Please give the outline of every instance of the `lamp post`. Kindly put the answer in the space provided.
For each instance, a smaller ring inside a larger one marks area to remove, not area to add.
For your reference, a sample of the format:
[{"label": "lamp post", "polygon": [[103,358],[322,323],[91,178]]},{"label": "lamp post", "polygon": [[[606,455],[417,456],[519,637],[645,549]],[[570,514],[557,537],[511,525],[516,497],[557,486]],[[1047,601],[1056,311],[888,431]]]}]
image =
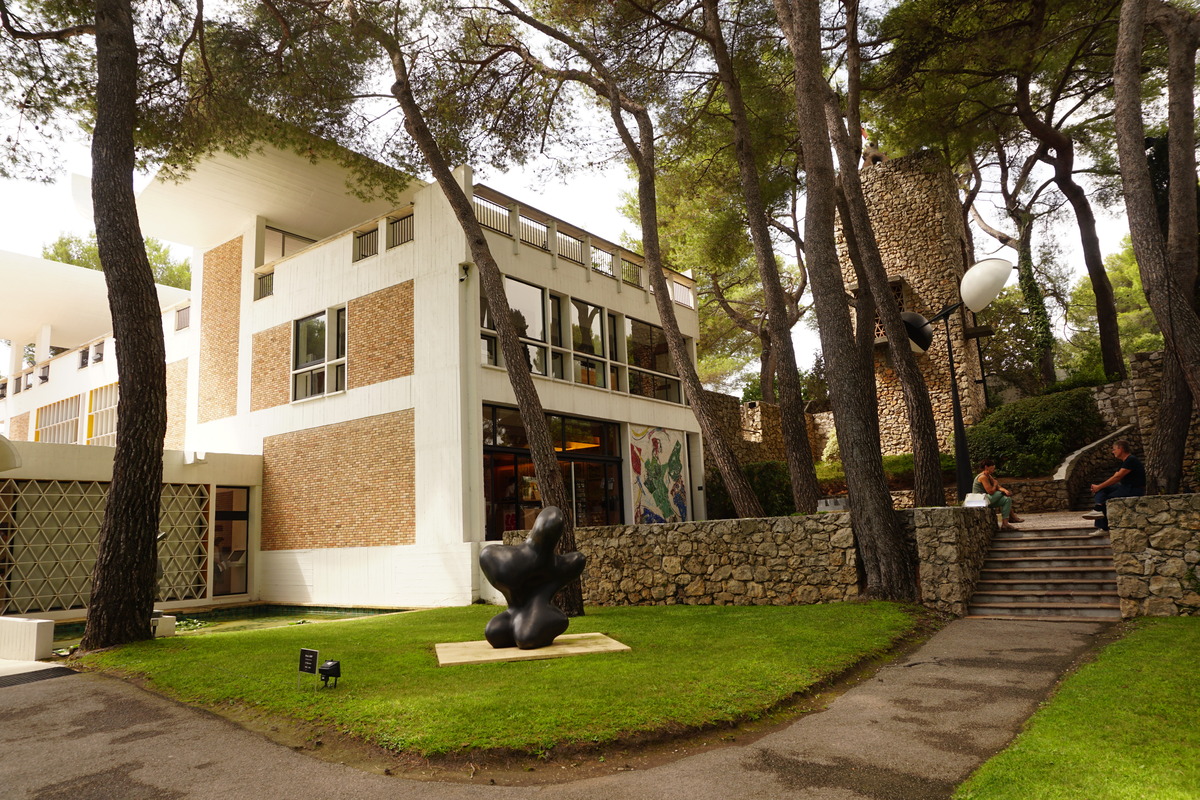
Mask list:
[{"label": "lamp post", "polygon": [[971,488],[971,467],[959,392],[949,324],[949,316],[964,304],[973,312],[981,311],[998,296],[1012,270],[1012,264],[1002,259],[991,258],[978,262],[965,273],[959,288],[962,301],[945,307],[932,318],[927,320],[920,314],[905,312],[901,315],[913,351],[924,354],[933,343],[933,323],[944,321],[949,366],[955,454],[955,469],[958,500],[962,501]]}]

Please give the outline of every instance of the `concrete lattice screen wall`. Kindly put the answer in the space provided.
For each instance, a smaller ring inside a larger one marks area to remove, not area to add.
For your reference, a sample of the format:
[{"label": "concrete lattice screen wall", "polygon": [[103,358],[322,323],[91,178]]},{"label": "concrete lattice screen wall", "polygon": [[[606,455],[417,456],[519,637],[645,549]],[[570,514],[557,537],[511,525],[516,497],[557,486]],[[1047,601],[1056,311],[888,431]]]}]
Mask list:
[{"label": "concrete lattice screen wall", "polygon": [[237,393],[243,240],[240,236],[206,252],[203,257],[203,278],[201,295],[198,421],[202,423],[233,416],[237,413]]}]

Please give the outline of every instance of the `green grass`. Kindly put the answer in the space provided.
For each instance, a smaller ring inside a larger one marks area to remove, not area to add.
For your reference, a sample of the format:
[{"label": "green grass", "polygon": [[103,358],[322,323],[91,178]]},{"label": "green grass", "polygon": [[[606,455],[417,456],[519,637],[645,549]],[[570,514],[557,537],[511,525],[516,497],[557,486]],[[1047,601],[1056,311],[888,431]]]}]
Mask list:
[{"label": "green grass", "polygon": [[[777,704],[870,655],[881,652],[916,624],[904,607],[884,602],[786,607],[681,606],[589,608],[586,616],[572,621],[570,632],[603,632],[633,648],[631,652],[512,663],[437,667],[434,643],[480,640],[486,621],[500,609],[494,606],[441,609],[390,616],[252,631],[182,636],[145,642],[84,656],[83,663],[93,668],[146,676],[153,686],[184,701],[204,705],[241,704],[298,720],[322,722],[391,749],[431,755],[477,748],[540,752],[562,743],[600,743],[641,732],[679,729],[756,718]],[[341,660],[343,679],[337,689],[317,690],[308,675],[306,688],[296,688],[299,648],[319,648],[322,657]]]},{"label": "green grass", "polygon": [[1105,649],[1097,659],[1066,680],[1057,695],[1032,718],[1026,729],[1007,750],[990,760],[954,795],[957,800],[1137,800],[1194,800],[1200,796],[1200,685],[1197,658],[1200,653],[1200,618],[1143,619],[1128,636]]}]

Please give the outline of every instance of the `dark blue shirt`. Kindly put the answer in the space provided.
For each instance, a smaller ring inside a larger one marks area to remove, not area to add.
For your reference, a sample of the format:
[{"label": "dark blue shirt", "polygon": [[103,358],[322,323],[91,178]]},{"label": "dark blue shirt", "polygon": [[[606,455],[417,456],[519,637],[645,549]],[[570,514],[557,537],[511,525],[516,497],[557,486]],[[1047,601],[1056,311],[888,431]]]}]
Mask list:
[{"label": "dark blue shirt", "polygon": [[1123,486],[1144,490],[1146,485],[1146,480],[1144,467],[1140,460],[1131,454],[1127,456],[1121,464],[1119,468],[1129,470],[1129,473],[1124,476],[1119,482]]}]

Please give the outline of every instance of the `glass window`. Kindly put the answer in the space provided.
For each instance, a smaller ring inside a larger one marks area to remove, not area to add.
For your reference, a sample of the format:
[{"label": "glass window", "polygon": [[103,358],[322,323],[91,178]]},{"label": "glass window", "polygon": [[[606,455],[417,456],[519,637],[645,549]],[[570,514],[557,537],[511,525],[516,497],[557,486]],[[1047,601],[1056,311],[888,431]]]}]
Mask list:
[{"label": "glass window", "polygon": [[570,418],[565,421],[565,450],[575,453],[581,453],[586,452],[599,453],[603,451],[605,423],[597,421],[577,418]]},{"label": "glass window", "polygon": [[495,366],[498,364],[497,351],[497,342],[496,337],[487,335],[481,335],[481,363]]},{"label": "glass window", "polygon": [[264,263],[280,258],[292,255],[314,243],[315,240],[267,226],[264,233]]},{"label": "glass window", "polygon": [[[347,313],[345,306],[314,314],[294,322],[292,383],[293,401],[346,390]],[[332,317],[335,328],[332,336],[327,336],[327,321]]]},{"label": "glass window", "polygon": [[605,362],[579,357],[573,357],[574,371],[574,382],[603,388],[606,384],[605,378],[606,366]]},{"label": "glass window", "polygon": [[249,518],[248,489],[243,487],[217,487],[215,496],[214,533],[213,596],[222,596],[246,593],[248,589],[249,543]]},{"label": "glass window", "polygon": [[488,300],[481,287],[480,290],[480,326],[489,330],[496,330],[494,322],[492,318]]},{"label": "glass window", "polygon": [[609,359],[614,361],[618,360],[617,345],[617,320],[616,316],[612,314],[607,314],[608,330],[608,346],[609,350],[608,355]]},{"label": "glass window", "polygon": [[558,352],[552,352],[551,357],[551,371],[552,377],[562,380],[565,379],[565,358],[564,353]]},{"label": "glass window", "polygon": [[633,319],[626,318],[626,329],[627,360],[630,365],[672,375],[677,374],[670,358],[665,336],[661,328]]},{"label": "glass window", "polygon": [[562,315],[561,310],[562,298],[556,295],[550,295],[549,299],[550,305],[550,343],[554,346],[562,346]]},{"label": "glass window", "polygon": [[522,337],[545,342],[545,317],[543,289],[506,277],[505,282],[505,289],[518,333]]},{"label": "glass window", "polygon": [[514,448],[528,448],[528,442],[524,426],[519,413],[516,409],[496,408],[495,445]]},{"label": "glass window", "polygon": [[572,342],[574,351],[603,356],[604,352],[602,341],[603,312],[600,308],[574,298],[571,302]]},{"label": "glass window", "polygon": [[326,314],[322,312],[297,321],[295,325],[294,368],[299,368],[322,362],[325,358],[325,346]]},{"label": "glass window", "polygon": [[525,344],[527,364],[531,372],[538,375],[547,375],[546,362],[546,348],[535,345]]},{"label": "glass window", "polygon": [[[556,449],[571,508],[579,525],[609,525],[622,523],[621,462],[618,424],[614,423],[548,414],[546,418]],[[529,530],[541,509],[541,496],[529,452],[507,452],[496,448],[518,440],[517,436],[508,437],[501,430],[505,422],[518,416],[516,410],[484,405],[483,411],[485,452],[483,457],[486,539],[500,540],[505,530]],[[521,426],[519,440],[524,441],[524,430]],[[519,421],[509,425],[515,431]]]},{"label": "glass window", "polygon": [[483,405],[483,415],[482,419],[484,444],[489,445],[494,444],[495,428],[495,422],[494,417],[496,409],[491,406]]}]

